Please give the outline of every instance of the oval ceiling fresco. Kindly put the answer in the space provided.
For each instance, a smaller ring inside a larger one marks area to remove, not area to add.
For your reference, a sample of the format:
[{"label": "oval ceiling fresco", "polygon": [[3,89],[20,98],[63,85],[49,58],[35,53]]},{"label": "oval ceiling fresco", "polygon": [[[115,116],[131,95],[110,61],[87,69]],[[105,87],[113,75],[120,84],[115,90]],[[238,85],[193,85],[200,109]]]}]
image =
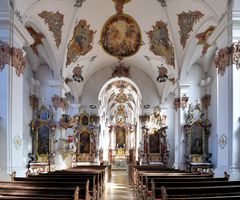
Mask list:
[{"label": "oval ceiling fresco", "polygon": [[101,35],[101,44],[104,50],[109,54],[120,59],[134,55],[139,49],[140,48],[142,39],[141,38],[141,32],[139,27],[137,23],[133,18],[126,14],[116,14],[109,18],[105,24],[104,24]]}]

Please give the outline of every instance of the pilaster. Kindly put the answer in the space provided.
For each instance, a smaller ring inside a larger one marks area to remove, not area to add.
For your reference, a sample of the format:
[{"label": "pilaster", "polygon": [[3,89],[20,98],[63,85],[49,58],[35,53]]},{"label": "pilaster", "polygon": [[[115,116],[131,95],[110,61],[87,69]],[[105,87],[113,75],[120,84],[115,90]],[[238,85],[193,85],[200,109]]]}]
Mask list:
[{"label": "pilaster", "polygon": [[191,85],[192,84],[188,81],[184,80],[180,80],[178,83],[178,88],[175,92],[175,96],[176,98],[180,98],[180,107],[175,110],[175,117],[174,115],[175,121],[175,154],[174,167],[177,169],[184,169],[185,167],[185,156],[184,158],[185,152],[184,132],[184,131],[183,127],[185,122],[184,114],[186,109],[183,104],[182,100],[182,96],[188,96],[188,89]]}]

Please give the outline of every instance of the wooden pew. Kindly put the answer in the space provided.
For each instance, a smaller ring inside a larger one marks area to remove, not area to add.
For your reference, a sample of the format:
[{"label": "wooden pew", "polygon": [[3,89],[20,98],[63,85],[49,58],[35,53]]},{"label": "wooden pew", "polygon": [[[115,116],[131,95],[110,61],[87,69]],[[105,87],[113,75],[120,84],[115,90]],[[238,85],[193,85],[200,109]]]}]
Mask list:
[{"label": "wooden pew", "polygon": [[35,186],[42,185],[46,184],[44,185],[51,187],[55,186],[61,188],[67,187],[71,186],[74,187],[78,186],[80,190],[82,197],[84,194],[85,198],[86,199],[90,199],[90,196],[92,196],[92,199],[97,199],[97,193],[94,189],[93,185],[93,181],[91,185],[92,185],[90,188],[90,183],[89,179],[84,179],[86,180],[81,179],[78,177],[69,177],[71,178],[63,177],[49,177],[45,176],[45,177],[36,176],[34,177],[25,178],[21,177],[16,177],[14,178],[14,182],[16,183],[20,182],[20,184],[24,184],[24,183],[21,182],[25,182],[25,185],[27,184],[31,184]]},{"label": "wooden pew", "polygon": [[[229,197],[240,197],[240,185],[234,185],[214,186],[210,186],[206,185],[208,186],[196,187],[164,187],[164,185],[161,189],[161,199],[164,200],[177,200],[191,198],[191,199],[200,198],[204,199],[205,197],[207,198],[218,199],[219,197],[229,199]],[[155,188],[155,196],[157,196],[156,191],[157,191]]]},{"label": "wooden pew", "polygon": [[101,175],[101,171],[97,171],[91,172],[83,171],[79,172],[79,170],[77,171],[69,171],[63,170],[65,171],[59,171],[48,173],[36,175],[31,175],[27,177],[30,179],[37,179],[41,181],[46,179],[54,181],[65,181],[65,183],[67,179],[68,182],[72,180],[74,182],[84,182],[87,180],[91,181],[90,182],[90,187],[89,185],[90,192],[94,200],[95,199],[99,199],[103,191],[102,180]]},{"label": "wooden pew", "polygon": [[64,200],[68,199],[70,200],[75,199],[73,200],[86,199],[84,196],[79,195],[79,187],[69,187],[61,188],[61,190],[58,189],[60,188],[45,186],[47,187],[36,187],[29,185],[28,186],[14,185],[14,181],[13,184],[3,185],[1,183],[0,190],[0,198],[3,199],[34,199],[38,198],[45,199],[60,199]]}]

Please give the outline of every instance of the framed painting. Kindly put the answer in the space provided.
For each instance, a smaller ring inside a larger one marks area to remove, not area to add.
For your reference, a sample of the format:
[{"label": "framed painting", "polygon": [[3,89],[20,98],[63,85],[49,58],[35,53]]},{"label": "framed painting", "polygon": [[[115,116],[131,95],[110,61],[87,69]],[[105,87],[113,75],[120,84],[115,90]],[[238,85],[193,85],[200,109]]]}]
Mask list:
[{"label": "framed painting", "polygon": [[91,136],[90,132],[86,130],[87,131],[82,131],[84,132],[80,133],[79,138],[79,151],[78,153],[82,154],[82,153],[86,154],[90,154],[91,152]]},{"label": "framed painting", "polygon": [[90,117],[88,114],[82,114],[80,117],[80,124],[83,126],[88,126],[89,125]]},{"label": "framed painting", "polygon": [[160,148],[160,138],[158,133],[156,131],[154,134],[150,134],[149,137],[149,153],[161,153]]},{"label": "framed painting", "polygon": [[204,131],[203,127],[202,127],[196,123],[195,123],[192,128],[191,130],[190,143],[190,154],[203,154],[203,151]]}]

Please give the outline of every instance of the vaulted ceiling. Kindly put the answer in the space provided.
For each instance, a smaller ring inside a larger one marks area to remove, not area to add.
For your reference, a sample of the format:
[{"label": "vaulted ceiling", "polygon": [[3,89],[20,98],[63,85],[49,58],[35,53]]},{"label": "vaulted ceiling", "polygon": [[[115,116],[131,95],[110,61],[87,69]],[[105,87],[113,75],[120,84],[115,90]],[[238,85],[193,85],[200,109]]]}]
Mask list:
[{"label": "vaulted ceiling", "polygon": [[[77,66],[75,77],[79,78],[75,85],[80,93],[84,85],[91,76],[103,68],[111,66],[117,66],[119,62],[118,58],[109,54],[102,47],[101,42],[101,35],[104,25],[110,17],[116,14],[120,10],[115,9],[115,1],[109,0],[26,0],[18,1],[14,0],[14,9],[25,26],[32,26],[37,33],[42,33],[44,36],[37,47],[39,54],[38,56],[33,52],[28,49],[29,57],[29,61],[35,70],[42,64],[46,62],[53,71],[55,75],[64,78],[73,79],[73,71]],[[191,52],[196,51],[198,55],[195,59],[196,63],[201,58],[207,57],[210,50],[202,56],[203,47],[207,48],[207,41],[208,37],[215,30],[207,30],[211,26],[218,27],[228,8],[228,1],[224,0],[135,0],[129,0],[123,6],[123,13],[128,15],[131,19],[135,20],[140,29],[141,35],[140,48],[130,56],[122,57],[121,62],[124,66],[138,68],[147,74],[154,82],[160,95],[166,86],[173,87],[180,74],[186,56]],[[163,83],[156,82],[160,73],[159,68],[162,66],[167,69],[167,75],[168,79]],[[75,51],[77,44],[82,44],[83,48]],[[81,37],[77,37],[77,33],[83,32]],[[74,7],[77,1],[79,5]],[[201,33],[200,37],[195,37]]]}]

